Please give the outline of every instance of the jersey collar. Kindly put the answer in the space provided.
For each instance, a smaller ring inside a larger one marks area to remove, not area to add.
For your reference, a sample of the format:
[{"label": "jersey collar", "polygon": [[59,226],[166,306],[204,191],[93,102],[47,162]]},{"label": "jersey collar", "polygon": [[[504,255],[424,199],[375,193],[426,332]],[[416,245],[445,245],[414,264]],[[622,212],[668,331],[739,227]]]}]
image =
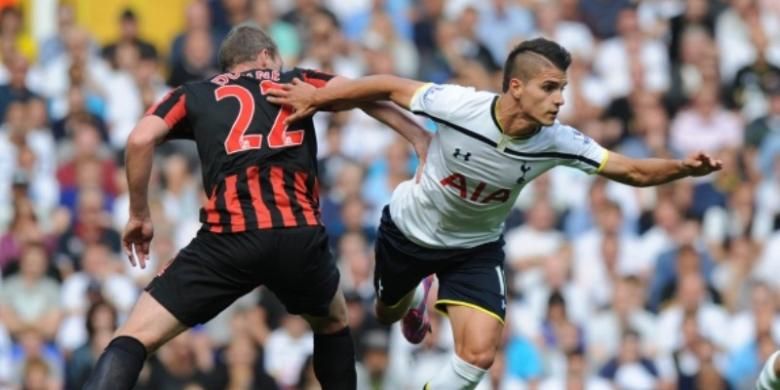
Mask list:
[{"label": "jersey collar", "polygon": [[496,127],[502,135],[502,136],[510,139],[511,140],[526,140],[536,135],[541,131],[542,127],[541,125],[535,132],[524,136],[514,137],[506,135],[504,128],[502,126],[498,120],[498,111],[497,113],[498,108],[497,103],[500,96],[496,95],[492,100],[490,112],[491,112],[491,117]]}]

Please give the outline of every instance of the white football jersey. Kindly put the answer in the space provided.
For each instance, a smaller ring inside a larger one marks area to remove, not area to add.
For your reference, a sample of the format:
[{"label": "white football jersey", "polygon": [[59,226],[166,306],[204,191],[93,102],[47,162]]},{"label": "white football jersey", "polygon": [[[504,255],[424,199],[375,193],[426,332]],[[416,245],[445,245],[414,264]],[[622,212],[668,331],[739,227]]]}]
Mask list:
[{"label": "white football jersey", "polygon": [[498,95],[461,86],[426,84],[417,91],[409,106],[414,113],[428,117],[436,123],[437,129],[429,148],[423,175],[419,183],[410,180],[400,184],[393,193],[390,204],[390,212],[395,223],[408,239],[422,246],[434,248],[468,248],[496,240],[501,236],[504,222],[524,185],[547,170],[558,165],[570,166],[592,174],[598,172],[604,165],[608,156],[608,151],[575,129],[557,122],[527,138],[514,138],[504,135],[496,119],[496,104]]}]

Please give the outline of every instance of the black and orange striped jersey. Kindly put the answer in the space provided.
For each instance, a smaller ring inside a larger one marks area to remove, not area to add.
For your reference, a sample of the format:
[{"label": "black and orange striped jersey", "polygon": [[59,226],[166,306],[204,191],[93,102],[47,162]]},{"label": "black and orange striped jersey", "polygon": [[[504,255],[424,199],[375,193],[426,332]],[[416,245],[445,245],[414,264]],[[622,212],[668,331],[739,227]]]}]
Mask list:
[{"label": "black and orange striped jersey", "polygon": [[267,102],[265,93],[296,77],[317,87],[323,87],[332,76],[324,73],[296,68],[286,72],[260,69],[239,73],[226,73],[201,81],[188,83],[173,90],[158,103],[150,108],[147,113],[162,118],[170,128],[168,139],[191,139],[196,142],[202,166],[203,186],[209,200],[201,210],[200,217],[205,229],[218,233],[238,232],[255,229],[265,229],[320,225],[317,167],[317,146],[313,123],[310,117],[287,126],[284,122],[291,110]]}]

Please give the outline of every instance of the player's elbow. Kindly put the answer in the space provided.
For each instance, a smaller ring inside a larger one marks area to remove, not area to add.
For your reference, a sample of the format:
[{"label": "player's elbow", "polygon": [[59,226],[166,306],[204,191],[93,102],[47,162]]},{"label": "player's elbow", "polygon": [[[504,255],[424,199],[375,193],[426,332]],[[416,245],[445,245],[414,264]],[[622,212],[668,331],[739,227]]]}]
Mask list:
[{"label": "player's elbow", "polygon": [[146,131],[140,126],[133,129],[128,137],[127,142],[127,149],[133,149],[146,148],[152,146],[156,143],[156,137],[150,132]]}]

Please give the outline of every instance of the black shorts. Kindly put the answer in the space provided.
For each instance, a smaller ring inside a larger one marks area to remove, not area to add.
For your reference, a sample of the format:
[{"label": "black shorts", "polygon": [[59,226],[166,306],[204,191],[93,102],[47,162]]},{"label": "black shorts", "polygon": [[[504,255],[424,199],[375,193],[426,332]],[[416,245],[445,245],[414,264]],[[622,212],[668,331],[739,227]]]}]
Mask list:
[{"label": "black shorts", "polygon": [[439,281],[438,298],[436,302],[436,309],[446,314],[447,305],[455,305],[466,306],[489,314],[503,323],[505,315],[506,299],[504,264],[503,237],[496,241],[465,249],[434,249],[421,246],[409,240],[397,227],[392,220],[388,206],[384,207],[375,246],[376,254],[374,285],[379,299],[386,305],[393,305],[416,287],[422,279],[431,274],[436,274]]},{"label": "black shorts", "polygon": [[337,290],[339,282],[339,273],[328,245],[328,238],[324,228],[320,226],[283,229],[255,230],[232,234],[217,234],[202,230],[145,289],[181,322],[190,327],[210,320],[237,299],[260,285],[265,285],[274,292],[290,313],[323,316],[328,314],[330,301]]}]

